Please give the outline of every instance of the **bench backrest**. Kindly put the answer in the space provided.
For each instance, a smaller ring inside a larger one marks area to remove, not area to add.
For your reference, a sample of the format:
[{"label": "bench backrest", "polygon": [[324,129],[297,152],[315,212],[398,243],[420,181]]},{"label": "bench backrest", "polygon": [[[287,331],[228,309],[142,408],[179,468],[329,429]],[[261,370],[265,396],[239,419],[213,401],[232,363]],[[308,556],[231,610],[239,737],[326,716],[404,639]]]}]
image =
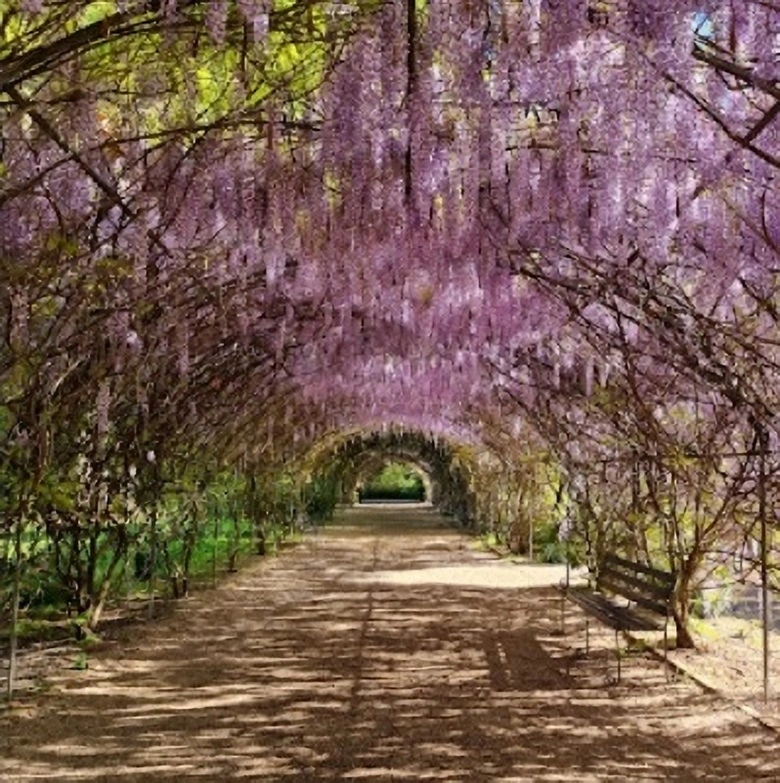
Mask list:
[{"label": "bench backrest", "polygon": [[625,559],[613,554],[607,554],[602,562],[598,573],[597,586],[599,590],[621,596],[647,610],[663,615],[668,615],[671,598],[674,592],[676,581],[675,574]]}]

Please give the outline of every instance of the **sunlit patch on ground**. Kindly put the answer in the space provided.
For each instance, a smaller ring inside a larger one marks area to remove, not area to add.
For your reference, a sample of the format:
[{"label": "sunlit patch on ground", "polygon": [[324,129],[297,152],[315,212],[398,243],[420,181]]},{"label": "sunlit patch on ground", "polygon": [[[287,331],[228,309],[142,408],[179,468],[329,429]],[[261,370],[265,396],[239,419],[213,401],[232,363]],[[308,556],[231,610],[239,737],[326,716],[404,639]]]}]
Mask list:
[{"label": "sunlit patch on ground", "polygon": [[513,563],[494,561],[488,563],[470,566],[466,565],[380,571],[367,575],[363,575],[355,581],[371,581],[377,583],[401,585],[444,585],[498,589],[515,589],[527,587],[544,587],[557,586],[566,578],[565,566],[553,565],[527,566],[519,567]]}]

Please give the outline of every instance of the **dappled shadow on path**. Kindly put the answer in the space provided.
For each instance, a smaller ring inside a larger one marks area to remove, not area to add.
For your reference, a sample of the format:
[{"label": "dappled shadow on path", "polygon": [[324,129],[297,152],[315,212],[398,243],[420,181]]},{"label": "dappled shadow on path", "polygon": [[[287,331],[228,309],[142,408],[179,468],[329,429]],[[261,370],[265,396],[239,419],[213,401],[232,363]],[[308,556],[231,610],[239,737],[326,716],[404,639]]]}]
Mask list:
[{"label": "dappled shadow on path", "polygon": [[[44,699],[0,720],[0,780],[48,780],[445,780],[484,781],[507,780],[760,780],[780,777],[777,740],[742,713],[684,681],[667,684],[661,664],[638,653],[625,661],[622,685],[609,684],[610,634],[597,632],[591,657],[578,656],[577,613],[570,613],[568,637],[557,636],[559,601],[551,587],[498,587],[489,569],[506,567],[476,555],[429,509],[398,511],[369,508],[345,513],[339,523],[275,560],[259,562],[216,591],[189,600],[168,619],[135,628],[93,656],[87,672],[64,672]],[[438,578],[444,572],[461,574],[458,580]]]}]

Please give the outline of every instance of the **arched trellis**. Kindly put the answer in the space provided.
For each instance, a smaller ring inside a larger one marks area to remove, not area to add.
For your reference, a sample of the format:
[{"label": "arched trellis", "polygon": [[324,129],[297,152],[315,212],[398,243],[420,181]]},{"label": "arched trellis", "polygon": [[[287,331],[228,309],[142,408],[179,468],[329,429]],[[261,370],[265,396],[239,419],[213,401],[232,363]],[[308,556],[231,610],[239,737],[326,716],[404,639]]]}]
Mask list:
[{"label": "arched trellis", "polygon": [[342,485],[342,498],[344,502],[349,502],[355,499],[358,489],[391,462],[397,462],[410,466],[421,478],[425,491],[425,499],[437,505],[440,497],[440,492],[433,478],[435,471],[432,465],[423,461],[413,450],[400,448],[394,450],[366,451],[359,456],[350,469],[345,470]]},{"label": "arched trellis", "polygon": [[[689,0],[623,0],[599,5],[531,0],[526,3],[354,2],[322,39],[331,78],[318,91],[260,68],[260,83],[274,98],[258,107],[229,90],[232,78],[250,96],[259,79],[246,63],[272,61],[276,52],[266,39],[309,30],[319,2],[293,2],[269,14],[266,2],[250,1],[198,16],[203,3],[123,3],[121,14],[93,23],[87,2],[10,4],[8,34],[21,36],[0,49],[0,89],[3,93],[3,188],[0,219],[3,438],[0,460],[11,481],[11,520],[22,517],[44,474],[70,482],[85,461],[92,477],[109,475],[82,494],[103,511],[131,485],[153,503],[162,461],[186,466],[202,456],[277,467],[302,458],[327,436],[406,421],[441,440],[472,402],[493,403],[500,384],[503,402],[537,420],[561,451],[636,439],[653,457],[670,442],[689,440],[654,421],[656,406],[667,421],[696,399],[695,418],[741,417],[737,439],[762,445],[752,464],[765,526],[767,475],[778,471],[777,248],[778,92],[771,30],[778,28],[774,3],[718,3],[705,29]],[[241,68],[223,84],[237,104],[209,110],[205,127],[165,80],[158,54],[199,75],[192,51],[216,57],[240,38]],[[70,90],[81,50],[108,58],[136,35],[159,34],[172,22],[166,50],[144,57],[116,57],[105,74],[89,59],[96,89]],[[469,506],[469,460],[455,472],[465,478],[450,502]],[[116,90],[110,75],[126,60],[134,71]],[[106,106],[97,96],[119,93],[127,103]],[[162,125],[147,144],[144,116]],[[214,45],[205,46],[199,29],[205,21]],[[460,427],[467,444],[478,429]]]},{"label": "arched trellis", "polygon": [[324,471],[338,478],[342,501],[352,502],[356,485],[362,476],[391,459],[401,459],[419,467],[429,482],[430,498],[443,512],[453,514],[465,525],[473,521],[475,496],[471,480],[474,451],[418,431],[397,430],[392,432],[357,432],[333,441],[328,447],[318,449],[311,460],[309,470],[313,477]]}]

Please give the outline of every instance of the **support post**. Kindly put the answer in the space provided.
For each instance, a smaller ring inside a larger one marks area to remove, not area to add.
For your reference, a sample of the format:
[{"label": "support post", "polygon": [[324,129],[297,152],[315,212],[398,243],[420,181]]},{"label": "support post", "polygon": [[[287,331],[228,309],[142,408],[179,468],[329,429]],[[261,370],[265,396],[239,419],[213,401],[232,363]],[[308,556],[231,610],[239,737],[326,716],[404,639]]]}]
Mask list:
[{"label": "support post", "polygon": [[214,520],[212,556],[211,570],[212,572],[211,576],[212,578],[212,588],[216,588],[217,584],[217,576],[218,542],[220,534],[219,513],[216,513]]},{"label": "support post", "polygon": [[768,564],[770,544],[770,533],[767,522],[766,493],[766,455],[768,444],[767,432],[763,425],[759,425],[758,431],[759,461],[758,492],[760,531],[761,584],[762,606],[762,642],[763,664],[763,699],[765,703],[769,700],[771,688],[770,679],[771,650],[770,635],[773,623],[772,614],[772,599],[769,581],[769,571]]},{"label": "support post", "polygon": [[152,513],[150,529],[150,553],[149,576],[149,583],[148,588],[149,592],[148,609],[148,617],[150,620],[154,618],[155,608],[155,594],[156,586],[155,569],[157,557],[157,502],[156,500],[152,508]]},{"label": "support post", "polygon": [[9,705],[12,701],[16,678],[17,669],[19,616],[21,583],[21,565],[22,555],[21,551],[22,541],[23,518],[24,510],[20,509],[19,517],[16,522],[15,541],[15,557],[12,602],[12,612],[10,634],[9,664],[7,678],[7,697]]},{"label": "support post", "polygon": [[566,569],[565,584],[562,591],[561,604],[561,635],[565,635],[566,631],[565,626],[565,605],[570,587],[570,567],[568,547],[568,538],[565,543],[566,559]]},{"label": "support post", "polygon": [[668,604],[667,605],[667,612],[664,625],[664,664],[665,678],[668,684],[670,673],[669,675],[668,652],[668,626],[670,618],[670,614]]}]

